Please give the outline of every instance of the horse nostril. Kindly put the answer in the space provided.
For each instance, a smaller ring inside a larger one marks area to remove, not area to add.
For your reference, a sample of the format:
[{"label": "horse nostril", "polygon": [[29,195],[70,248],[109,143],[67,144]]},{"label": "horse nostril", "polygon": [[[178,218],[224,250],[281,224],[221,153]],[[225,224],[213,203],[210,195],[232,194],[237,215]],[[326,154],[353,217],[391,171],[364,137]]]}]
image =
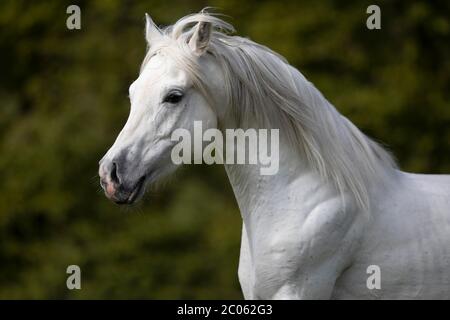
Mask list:
[{"label": "horse nostril", "polygon": [[116,162],[113,162],[111,171],[110,175],[112,182],[117,183],[115,184],[120,184],[120,179],[117,172],[118,168]]}]

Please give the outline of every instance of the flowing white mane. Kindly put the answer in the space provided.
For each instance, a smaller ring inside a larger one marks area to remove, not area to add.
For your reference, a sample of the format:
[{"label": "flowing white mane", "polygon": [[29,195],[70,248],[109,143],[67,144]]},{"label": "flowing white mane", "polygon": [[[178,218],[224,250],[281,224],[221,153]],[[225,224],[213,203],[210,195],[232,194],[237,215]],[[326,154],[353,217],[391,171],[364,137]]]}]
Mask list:
[{"label": "flowing white mane", "polygon": [[397,167],[390,154],[376,143],[367,137],[347,119],[339,113],[305,77],[282,57],[268,48],[245,38],[230,35],[234,30],[233,26],[205,11],[184,17],[171,26],[161,30],[166,40],[151,46],[143,62],[143,67],[155,52],[162,50],[173,57],[182,67],[192,75],[195,84],[206,96],[210,94],[206,83],[195,58],[188,46],[188,41],[192,35],[195,24],[202,21],[210,23],[213,27],[208,52],[213,55],[221,66],[227,82],[224,84],[229,98],[229,116],[236,120],[236,126],[243,128],[253,125],[269,128],[278,128],[287,136],[290,143],[303,153],[310,166],[318,171],[323,178],[332,181],[340,192],[350,191],[362,209],[368,212],[370,207],[368,190],[371,184],[381,183],[389,169]]}]

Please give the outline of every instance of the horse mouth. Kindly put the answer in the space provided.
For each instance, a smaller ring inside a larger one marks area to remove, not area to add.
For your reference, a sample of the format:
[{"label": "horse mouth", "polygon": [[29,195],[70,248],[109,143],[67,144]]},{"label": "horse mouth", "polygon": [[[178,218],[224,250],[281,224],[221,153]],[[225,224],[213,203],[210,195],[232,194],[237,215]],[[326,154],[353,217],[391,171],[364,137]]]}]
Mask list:
[{"label": "horse mouth", "polygon": [[139,179],[132,191],[127,198],[118,200],[115,201],[116,204],[133,204],[139,198],[143,195],[144,191],[144,187],[147,176],[145,175]]}]

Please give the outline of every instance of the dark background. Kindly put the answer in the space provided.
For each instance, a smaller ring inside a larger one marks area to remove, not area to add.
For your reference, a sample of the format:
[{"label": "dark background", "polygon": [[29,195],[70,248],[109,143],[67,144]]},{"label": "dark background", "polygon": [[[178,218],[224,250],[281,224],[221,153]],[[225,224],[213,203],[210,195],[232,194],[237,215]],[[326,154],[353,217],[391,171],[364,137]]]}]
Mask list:
[{"label": "dark background", "polygon": [[[189,166],[182,170],[163,189],[148,194],[142,204],[125,209],[112,204],[102,195],[97,178],[98,161],[113,142],[125,122],[129,109],[128,86],[136,78],[145,53],[144,28],[144,13],[148,12],[158,25],[172,24],[179,18],[208,6],[217,7],[237,29],[238,33],[270,47],[284,56],[310,79],[338,109],[366,133],[389,147],[397,157],[403,170],[427,173],[450,173],[450,29],[448,1],[253,1],[231,0],[193,1],[170,0],[152,1],[14,1],[1,0],[0,5],[0,298],[187,298],[224,299],[241,298],[237,275],[241,224],[239,212],[222,166]],[[66,287],[66,267],[72,264],[80,265],[82,272],[82,290],[69,291]],[[382,29],[371,31],[366,28],[366,9],[371,3],[381,6]],[[69,4],[78,4],[82,11],[82,30],[68,30],[66,9]]]}]

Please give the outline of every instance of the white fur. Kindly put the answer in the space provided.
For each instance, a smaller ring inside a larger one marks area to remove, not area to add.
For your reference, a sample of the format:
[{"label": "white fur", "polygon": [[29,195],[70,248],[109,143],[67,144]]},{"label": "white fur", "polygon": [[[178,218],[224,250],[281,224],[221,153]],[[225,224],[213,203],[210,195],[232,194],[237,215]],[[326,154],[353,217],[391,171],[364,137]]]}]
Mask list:
[{"label": "white fur", "polygon": [[[147,19],[148,53],[143,62],[140,76],[130,90],[132,108],[126,125],[106,157],[112,159],[124,149],[133,151],[127,157],[127,177],[134,180],[151,171],[147,184],[174,169],[167,157],[173,144],[169,142],[170,133],[177,127],[192,129],[193,121],[201,120],[210,127],[225,128],[280,128],[280,170],[276,176],[261,176],[256,165],[225,165],[243,218],[243,228],[239,276],[244,295],[247,299],[410,298],[450,298],[450,176],[411,175],[398,171],[389,153],[367,137],[336,110],[302,74],[271,50],[244,38],[228,35],[233,29],[231,25],[210,14],[202,12],[181,19],[172,26],[161,30]],[[170,107],[160,102],[162,91],[175,86],[182,87],[186,95],[181,105]],[[381,290],[368,290],[366,268],[373,263],[381,268]],[[199,22],[208,25],[211,31],[208,40],[197,34]]]}]

